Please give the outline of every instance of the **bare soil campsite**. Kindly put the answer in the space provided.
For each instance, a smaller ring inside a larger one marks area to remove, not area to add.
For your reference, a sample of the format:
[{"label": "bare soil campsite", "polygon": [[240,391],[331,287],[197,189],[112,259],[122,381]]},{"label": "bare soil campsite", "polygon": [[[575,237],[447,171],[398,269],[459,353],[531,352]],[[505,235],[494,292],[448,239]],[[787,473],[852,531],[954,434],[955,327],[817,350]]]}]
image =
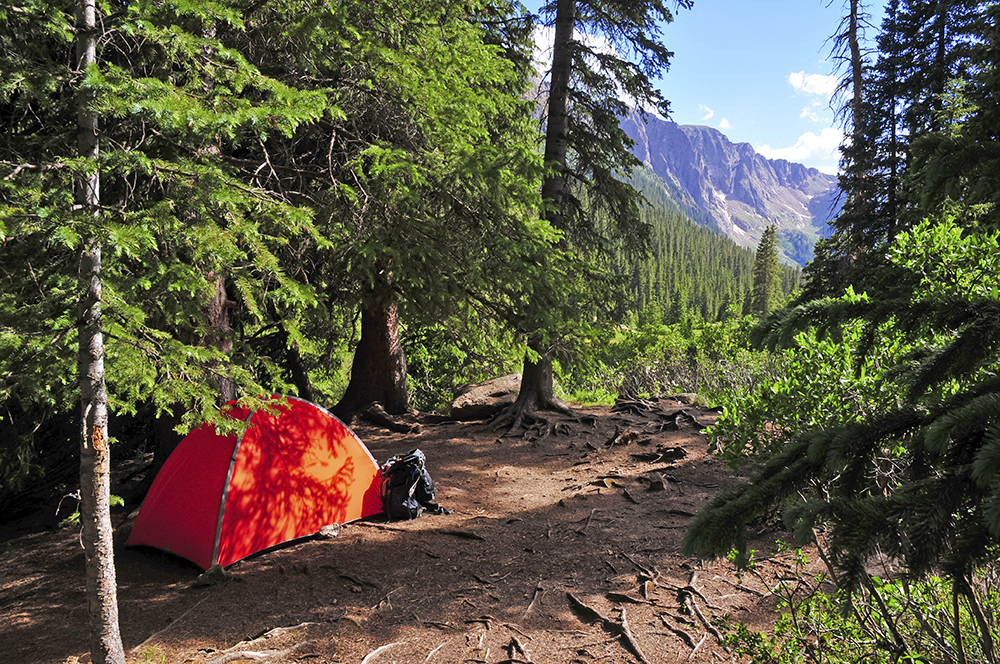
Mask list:
[{"label": "bare soil campsite", "polygon": [[[121,631],[130,662],[201,664],[246,661],[373,664],[406,663],[559,663],[710,662],[731,660],[719,641],[719,626],[725,618],[768,630],[778,601],[756,577],[738,580],[729,561],[703,561],[682,556],[680,544],[691,517],[714,493],[741,480],[709,453],[702,428],[714,421],[715,412],[666,398],[579,410],[576,418],[560,417],[522,437],[505,437],[482,422],[423,423],[417,433],[399,434],[361,423],[353,428],[379,462],[417,447],[425,451],[441,504],[454,512],[393,523],[377,517],[345,525],[335,537],[308,539],[243,560],[228,568],[224,577],[205,578],[195,566],[161,551],[119,547],[116,551]],[[13,664],[75,664],[89,661],[83,555],[75,530],[59,529],[21,535],[0,546],[0,660]],[[762,526],[750,547],[766,554],[786,534]],[[767,580],[785,575],[792,565],[790,554],[767,559],[761,568]],[[122,543],[134,513],[115,521]]]}]

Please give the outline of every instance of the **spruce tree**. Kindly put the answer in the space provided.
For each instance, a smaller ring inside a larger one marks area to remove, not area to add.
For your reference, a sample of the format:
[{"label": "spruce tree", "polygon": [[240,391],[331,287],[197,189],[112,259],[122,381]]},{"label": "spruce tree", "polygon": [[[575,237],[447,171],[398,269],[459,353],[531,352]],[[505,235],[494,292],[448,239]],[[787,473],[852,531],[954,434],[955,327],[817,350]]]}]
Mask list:
[{"label": "spruce tree", "polygon": [[[555,0],[541,8],[547,24],[554,28],[552,59],[543,111],[545,124],[544,161],[549,171],[541,185],[546,220],[563,235],[562,249],[570,249],[567,258],[579,257],[578,251],[600,255],[602,247],[618,244],[630,251],[643,252],[648,246],[648,228],[640,221],[640,196],[626,180],[639,162],[631,152],[631,142],[618,124],[632,104],[641,114],[654,107],[667,114],[670,107],[651,82],[668,68],[672,54],[660,41],[661,25],[673,21],[673,14],[662,0]],[[519,396],[513,406],[495,422],[516,430],[539,409],[569,412],[566,406],[554,397],[552,377],[552,352],[558,340],[562,317],[573,316],[567,308],[549,306],[553,299],[575,304],[580,300],[556,294],[552,297],[535,296],[527,316],[531,322]],[[591,275],[594,290],[604,277],[587,269],[587,263],[581,260],[576,270],[583,275]],[[592,37],[604,37],[610,48],[594,48]],[[678,0],[677,7],[691,8],[691,0]],[[565,282],[551,285],[553,289],[568,288]],[[580,284],[577,289],[585,292],[588,286]]]},{"label": "spruce tree", "polygon": [[[885,253],[895,281],[893,288],[845,298],[818,300],[794,308],[771,320],[764,332],[771,343],[783,343],[795,331],[813,328],[820,334],[836,335],[843,325],[860,322],[866,332],[856,354],[862,357],[878,344],[903,348],[883,376],[894,386],[892,402],[872,404],[870,417],[855,424],[799,432],[746,483],[717,495],[692,523],[682,546],[687,553],[715,557],[745,547],[745,526],[767,510],[786,505],[786,517],[800,542],[814,538],[816,527],[826,530],[825,543],[847,590],[868,583],[866,563],[877,551],[904,564],[904,574],[912,579],[942,572],[952,579],[955,602],[962,596],[975,603],[968,581],[975,568],[995,559],[1000,546],[1000,353],[1000,284],[997,257],[1000,253],[1000,224],[994,214],[995,192],[1000,185],[1000,137],[996,133],[997,101],[993,91],[1000,65],[1000,34],[996,31],[1000,8],[992,3],[984,11],[981,39],[967,45],[973,67],[966,82],[971,95],[945,95],[936,127],[915,143],[910,178],[925,207],[926,218],[899,232]],[[983,627],[979,636],[987,653],[995,653],[992,633]]]},{"label": "spruce tree", "polygon": [[[193,421],[217,415],[219,376],[234,380],[255,400],[263,390],[249,363],[236,361],[218,346],[205,304],[218,292],[213,274],[234,274],[240,307],[253,317],[255,305],[272,297],[308,299],[307,290],[291,284],[274,264],[272,247],[309,229],[309,215],[283,201],[279,193],[254,186],[222,158],[246,142],[257,142],[270,133],[286,133],[324,113],[325,98],[299,93],[263,76],[217,37],[239,22],[238,14],[223,5],[127,5],[113,9],[85,0],[77,5],[48,1],[8,12],[0,26],[0,52],[6,76],[0,91],[0,116],[5,136],[0,151],[0,262],[8,278],[0,300],[2,398],[14,412],[59,411],[75,400],[81,404],[81,508],[94,662],[125,661],[118,632],[108,488],[110,454],[107,422],[110,414],[134,412],[148,402],[161,409],[181,402]],[[65,378],[79,371],[76,385]]]},{"label": "spruce tree", "polygon": [[[407,326],[435,325],[473,300],[484,314],[507,318],[512,298],[506,292],[530,277],[520,258],[540,243],[550,245],[551,228],[536,222],[540,166],[530,102],[525,99],[527,79],[517,23],[506,3],[418,1],[406,4],[352,1],[337,6],[292,0],[256,8],[248,27],[244,48],[254,65],[291,85],[308,85],[336,102],[337,111],[290,137],[266,144],[267,178],[315,210],[322,241],[284,254],[288,267],[319,286],[320,306],[313,309],[276,308],[274,325],[300,335],[312,330],[319,348],[350,340],[354,351],[350,381],[344,394],[318,392],[317,399],[337,401],[333,411],[345,419],[377,401],[391,414],[403,414],[410,408],[403,334]],[[323,372],[330,354],[319,351],[302,368]],[[259,44],[281,43],[287,34],[292,38],[283,48],[260,48]]]},{"label": "spruce tree", "polygon": [[761,319],[766,316],[779,305],[781,298],[781,287],[779,269],[777,243],[777,228],[774,224],[765,228],[757,249],[753,272],[751,304],[751,313]]}]

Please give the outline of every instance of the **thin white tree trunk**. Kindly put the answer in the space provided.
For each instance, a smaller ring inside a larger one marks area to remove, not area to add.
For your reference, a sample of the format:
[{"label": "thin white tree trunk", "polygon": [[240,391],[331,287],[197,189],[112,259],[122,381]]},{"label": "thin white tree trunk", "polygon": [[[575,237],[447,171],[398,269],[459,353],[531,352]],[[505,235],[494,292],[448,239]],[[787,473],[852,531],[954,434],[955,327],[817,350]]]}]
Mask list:
[{"label": "thin white tree trunk", "polygon": [[[81,399],[80,475],[81,521],[86,564],[86,592],[91,630],[91,657],[94,664],[126,664],[118,623],[117,589],[113,550],[113,533],[110,515],[110,454],[107,431],[107,395],[105,387],[101,300],[102,294],[100,240],[90,235],[83,243],[78,264],[82,291],[78,305],[79,348],[78,365]],[[95,0],[77,0],[77,56],[80,75],[96,61],[97,22]],[[77,97],[78,149],[82,157],[96,160],[99,154],[97,116],[89,110],[91,95],[82,85]],[[97,214],[100,202],[100,178],[95,166],[94,172],[76,183],[75,200],[85,213]]]}]

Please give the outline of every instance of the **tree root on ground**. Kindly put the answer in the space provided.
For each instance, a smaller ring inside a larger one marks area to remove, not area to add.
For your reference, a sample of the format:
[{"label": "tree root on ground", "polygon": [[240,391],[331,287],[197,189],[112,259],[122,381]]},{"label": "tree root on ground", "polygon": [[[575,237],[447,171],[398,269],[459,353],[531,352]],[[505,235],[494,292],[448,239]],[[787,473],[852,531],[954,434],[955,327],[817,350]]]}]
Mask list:
[{"label": "tree root on ground", "polygon": [[[507,432],[502,436],[511,437],[520,431],[523,438],[527,438],[535,427],[546,427],[551,423],[546,419],[536,414],[539,410],[559,413],[575,419],[578,415],[573,409],[554,397],[547,398],[536,395],[526,395],[521,394],[515,403],[502,411],[488,423],[495,432],[507,426]],[[551,433],[560,425],[555,425],[533,442],[537,442]]]},{"label": "tree root on ground", "polygon": [[421,427],[419,423],[411,423],[402,421],[396,417],[389,415],[381,404],[377,402],[372,402],[359,411],[358,414],[361,418],[371,423],[385,428],[396,433],[416,433],[420,431]]}]

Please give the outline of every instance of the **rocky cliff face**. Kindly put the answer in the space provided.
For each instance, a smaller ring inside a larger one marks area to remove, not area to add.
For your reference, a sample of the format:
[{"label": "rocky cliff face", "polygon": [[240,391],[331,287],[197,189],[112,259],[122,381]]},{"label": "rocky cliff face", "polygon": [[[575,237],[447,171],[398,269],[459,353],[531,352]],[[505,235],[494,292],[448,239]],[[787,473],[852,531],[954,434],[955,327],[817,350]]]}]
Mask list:
[{"label": "rocky cliff face", "polygon": [[648,167],[659,176],[670,196],[684,212],[697,221],[729,236],[740,246],[756,247],[764,228],[772,224],[777,225],[782,249],[789,259],[802,266],[810,259],[815,242],[828,233],[828,223],[836,213],[837,178],[800,164],[763,158],[747,143],[733,144],[720,132],[709,127],[680,125],[651,116],[643,123],[635,113],[623,120],[622,127],[635,142],[634,153]]}]

